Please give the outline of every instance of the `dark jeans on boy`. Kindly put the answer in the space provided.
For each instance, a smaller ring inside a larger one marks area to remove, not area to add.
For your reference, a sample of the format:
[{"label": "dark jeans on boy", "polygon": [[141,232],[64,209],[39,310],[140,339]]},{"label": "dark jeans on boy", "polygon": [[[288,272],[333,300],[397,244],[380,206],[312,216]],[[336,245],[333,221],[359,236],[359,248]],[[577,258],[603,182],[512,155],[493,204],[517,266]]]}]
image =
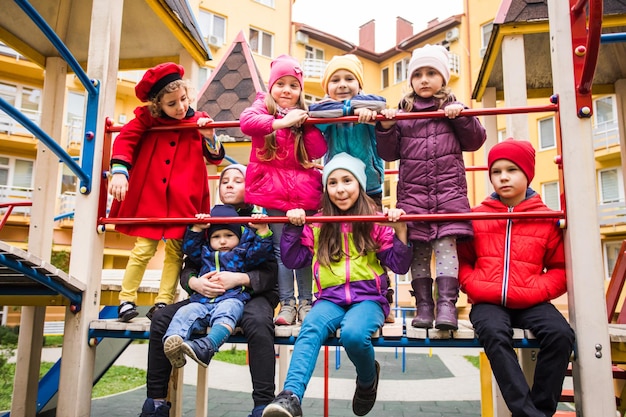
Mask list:
[{"label": "dark jeans on boy", "polygon": [[[248,345],[249,364],[253,388],[252,396],[255,407],[264,406],[273,401],[275,394],[275,361],[274,338],[274,325],[273,321],[274,309],[278,302],[277,287],[277,266],[275,261],[264,264],[260,273],[248,273],[251,277],[251,285],[256,294],[246,303],[240,325],[247,339]],[[168,385],[172,367],[164,353],[163,342],[163,337],[176,311],[182,306],[188,304],[190,300],[185,300],[157,310],[154,315],[151,323],[148,356],[147,387],[147,398],[166,398],[168,393]],[[181,274],[181,285],[185,286],[188,278]]]},{"label": "dark jeans on boy", "polygon": [[[561,392],[564,378],[574,344],[575,338],[574,332],[560,312],[551,303],[543,303],[524,309],[512,309],[497,305],[484,303],[473,305],[470,314],[470,319],[488,358],[494,375],[506,403],[513,416],[543,417],[554,415]],[[532,388],[529,388],[518,361],[513,345],[512,328],[530,329],[540,345]]]}]

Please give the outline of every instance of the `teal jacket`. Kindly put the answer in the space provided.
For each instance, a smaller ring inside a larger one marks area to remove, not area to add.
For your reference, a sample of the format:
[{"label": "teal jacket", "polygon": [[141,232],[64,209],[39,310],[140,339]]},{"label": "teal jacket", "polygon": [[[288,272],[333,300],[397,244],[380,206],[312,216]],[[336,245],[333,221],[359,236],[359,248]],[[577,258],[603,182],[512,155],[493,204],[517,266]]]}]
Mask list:
[{"label": "teal jacket", "polygon": [[[363,161],[366,167],[367,186],[366,193],[370,195],[381,193],[384,179],[384,163],[377,150],[375,127],[369,124],[349,123],[336,123],[315,125],[322,131],[328,146],[328,151],[324,159],[325,163],[338,153],[344,152]],[[309,105],[309,113],[311,117],[337,117],[353,115],[356,108],[368,108],[372,110],[379,111],[386,107],[386,101],[382,96],[358,94],[352,100],[338,101],[328,99]]]}]

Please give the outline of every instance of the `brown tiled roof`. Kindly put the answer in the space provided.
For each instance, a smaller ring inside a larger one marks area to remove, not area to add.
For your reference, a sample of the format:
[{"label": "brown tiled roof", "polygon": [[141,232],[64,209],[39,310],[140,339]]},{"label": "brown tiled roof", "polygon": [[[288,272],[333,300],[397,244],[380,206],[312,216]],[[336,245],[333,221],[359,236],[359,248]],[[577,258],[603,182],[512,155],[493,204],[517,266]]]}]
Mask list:
[{"label": "brown tiled roof", "polygon": [[[258,91],[266,91],[265,85],[261,77],[242,31],[232,44],[203,87],[198,99],[198,109],[205,111],[216,121],[229,121],[238,120],[241,112],[252,104]],[[216,133],[223,141],[249,141],[249,137],[245,136],[238,127],[234,128],[217,129]]]}]

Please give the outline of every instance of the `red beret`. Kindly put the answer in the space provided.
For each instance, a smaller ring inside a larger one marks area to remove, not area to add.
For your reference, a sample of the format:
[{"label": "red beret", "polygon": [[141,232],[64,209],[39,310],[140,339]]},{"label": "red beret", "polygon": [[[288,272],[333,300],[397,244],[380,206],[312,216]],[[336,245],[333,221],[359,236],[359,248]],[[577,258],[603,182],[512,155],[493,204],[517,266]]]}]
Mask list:
[{"label": "red beret", "polygon": [[513,162],[520,168],[527,178],[529,184],[531,183],[535,173],[535,151],[530,142],[522,140],[516,140],[512,138],[508,138],[492,147],[488,155],[488,165],[490,170],[494,162],[501,159],[505,159]]},{"label": "red beret", "polygon": [[143,102],[148,102],[153,98],[166,86],[172,81],[181,80],[184,73],[184,68],[180,65],[171,62],[167,62],[158,65],[146,71],[140,82],[136,85],[135,90],[137,98]]}]

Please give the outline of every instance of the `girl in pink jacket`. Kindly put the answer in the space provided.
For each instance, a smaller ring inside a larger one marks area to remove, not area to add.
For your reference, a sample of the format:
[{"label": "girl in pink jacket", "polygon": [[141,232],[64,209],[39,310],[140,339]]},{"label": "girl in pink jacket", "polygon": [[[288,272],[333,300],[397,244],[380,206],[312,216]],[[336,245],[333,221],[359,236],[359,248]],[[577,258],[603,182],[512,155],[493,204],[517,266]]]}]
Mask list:
[{"label": "girl in pink jacket", "polygon": [[[272,62],[268,86],[269,94],[260,92],[252,106],[243,111],[240,117],[240,126],[243,133],[251,136],[252,144],[246,179],[246,202],[265,207],[269,216],[285,216],[288,209],[301,208],[313,215],[320,208],[322,192],[321,173],[312,161],[321,157],[327,152],[327,146],[322,134],[316,127],[302,124],[308,117],[303,91],[303,74],[299,63],[291,56],[281,55]],[[310,268],[304,268],[296,271],[299,305],[297,311],[295,303],[293,271],[284,266],[280,257],[280,240],[284,224],[272,224],[275,251],[279,267],[279,290],[281,309],[275,320],[276,325],[290,325],[295,323],[297,314],[299,321],[310,311],[312,296],[312,278]]]}]

